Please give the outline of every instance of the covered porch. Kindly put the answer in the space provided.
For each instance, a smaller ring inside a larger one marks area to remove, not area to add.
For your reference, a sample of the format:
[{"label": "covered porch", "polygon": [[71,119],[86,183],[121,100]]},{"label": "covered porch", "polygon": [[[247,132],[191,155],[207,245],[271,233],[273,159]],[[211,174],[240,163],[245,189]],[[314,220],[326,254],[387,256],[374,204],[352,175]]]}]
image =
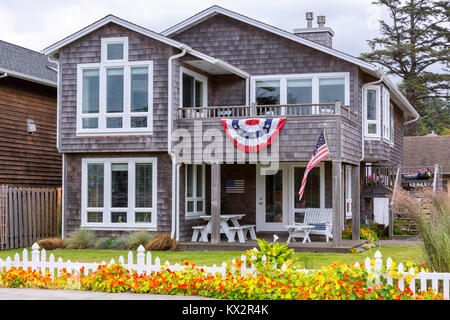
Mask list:
[{"label": "covered porch", "polygon": [[[354,228],[353,241],[342,240],[342,231],[350,222],[354,226],[359,226],[360,172],[359,166],[329,161],[323,161],[310,171],[302,200],[298,202],[298,191],[308,162],[278,162],[277,168],[269,170],[259,163],[225,164],[184,164],[181,172],[185,187],[181,194],[185,196],[180,198],[180,225],[181,235],[179,240],[181,247],[189,246],[193,249],[222,247],[226,250],[237,246],[254,248],[258,244],[248,236],[244,243],[240,243],[236,237],[235,242],[230,242],[220,225],[222,215],[243,215],[239,220],[240,225],[254,225],[257,238],[265,238],[271,242],[275,234],[279,237],[279,241],[286,241],[289,235],[286,225],[303,222],[306,208],[332,208],[332,238],[328,243],[323,235],[310,234],[311,242],[291,242],[291,247],[306,248],[310,251],[319,250],[330,247],[339,248],[347,252],[350,247],[360,244],[359,237],[359,227]],[[210,228],[207,237],[207,242],[198,241],[192,242],[193,227],[208,224]],[[208,221],[202,219],[205,215],[209,216]]]}]

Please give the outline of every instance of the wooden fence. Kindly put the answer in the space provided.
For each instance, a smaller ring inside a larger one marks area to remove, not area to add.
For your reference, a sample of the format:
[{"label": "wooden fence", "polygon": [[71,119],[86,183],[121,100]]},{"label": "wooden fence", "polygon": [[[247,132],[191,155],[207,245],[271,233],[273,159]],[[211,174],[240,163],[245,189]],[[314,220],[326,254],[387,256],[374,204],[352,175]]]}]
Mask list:
[{"label": "wooden fence", "polygon": [[47,237],[58,236],[61,230],[61,188],[28,188],[5,186],[0,186],[0,247],[2,250],[26,247],[30,246],[39,239]]},{"label": "wooden fence", "polygon": [[[378,250],[374,256],[374,264],[371,263],[371,259],[367,256],[362,267],[356,262],[353,267],[360,268],[364,268],[369,274],[373,274],[375,280],[381,277],[385,277],[387,285],[396,286],[403,291],[408,286],[415,295],[418,290],[425,291],[431,288],[434,293],[442,293],[445,300],[449,300],[450,296],[449,290],[450,280],[450,273],[444,273],[426,272],[423,270],[417,274],[412,266],[407,271],[401,263],[395,268],[392,259],[388,258],[383,266],[382,254]],[[108,265],[105,261],[98,263],[71,262],[70,260],[64,261],[59,257],[56,261],[53,254],[50,254],[47,261],[47,253],[45,249],[40,250],[39,246],[36,242],[32,247],[31,256],[31,260],[28,254],[28,250],[24,249],[22,253],[22,261],[18,253],[15,254],[14,259],[8,256],[5,261],[0,258],[0,272],[7,271],[14,267],[21,267],[25,269],[29,268],[44,273],[48,272],[52,276],[59,276],[64,268],[69,273],[73,275],[80,274],[80,270],[83,269],[83,274],[90,274],[96,271],[99,265]],[[119,257],[118,262],[125,268],[130,271],[135,271],[140,274],[151,274],[162,270],[181,271],[188,267],[183,264],[179,264],[171,265],[167,260],[163,265],[158,257],[153,259],[150,251],[146,253],[143,246],[138,247],[135,261],[133,252],[129,250],[126,263],[123,256]],[[203,269],[206,274],[220,274],[224,277],[227,272],[240,272],[242,276],[250,275],[255,277],[258,272],[253,262],[254,256],[250,261],[249,268],[246,263],[246,256],[242,254],[241,259],[242,263],[239,271],[232,265],[230,269],[224,261],[220,266],[195,266],[196,269]],[[297,272],[303,272],[307,274],[319,271],[315,270],[298,269]],[[272,268],[277,269],[285,270],[286,265],[278,266],[275,263]],[[261,260],[267,260],[265,254]],[[116,263],[113,259],[109,264]],[[393,278],[390,276],[396,274]]]}]

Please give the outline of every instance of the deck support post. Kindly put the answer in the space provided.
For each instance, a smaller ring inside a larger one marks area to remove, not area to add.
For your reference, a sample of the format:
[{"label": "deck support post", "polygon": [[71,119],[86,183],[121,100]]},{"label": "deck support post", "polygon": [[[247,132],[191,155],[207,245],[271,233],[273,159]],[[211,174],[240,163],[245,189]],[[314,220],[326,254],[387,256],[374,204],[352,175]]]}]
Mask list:
[{"label": "deck support post", "polygon": [[352,166],[352,173],[351,177],[352,181],[351,185],[352,189],[352,240],[360,240],[360,166]]},{"label": "deck support post", "polygon": [[343,210],[341,193],[342,183],[342,162],[332,160],[332,191],[333,197],[332,201],[333,215],[332,224],[333,222],[333,245],[336,246],[340,245],[342,242],[342,208]]},{"label": "deck support post", "polygon": [[220,191],[221,185],[221,167],[219,163],[211,163],[211,244],[218,244],[220,241],[220,213],[221,209],[220,207],[221,189]]}]

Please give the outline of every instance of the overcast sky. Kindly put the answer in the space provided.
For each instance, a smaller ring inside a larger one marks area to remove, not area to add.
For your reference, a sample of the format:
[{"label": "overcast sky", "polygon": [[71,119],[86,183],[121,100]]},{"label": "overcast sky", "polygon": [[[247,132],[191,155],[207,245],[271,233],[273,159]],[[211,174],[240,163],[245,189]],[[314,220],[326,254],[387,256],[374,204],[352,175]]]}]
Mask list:
[{"label": "overcast sky", "polygon": [[293,28],[306,26],[305,14],[308,10],[314,12],[314,19],[319,15],[326,15],[326,26],[330,27],[335,31],[334,48],[355,56],[369,50],[366,40],[372,38],[378,34],[378,19],[387,17],[385,12],[376,6],[371,4],[372,0],[270,0],[229,0],[217,1],[195,0],[54,0],[0,0],[0,39],[28,48],[39,51],[107,15],[112,14],[157,32],[160,32],[185,19],[215,4],[291,32]]}]

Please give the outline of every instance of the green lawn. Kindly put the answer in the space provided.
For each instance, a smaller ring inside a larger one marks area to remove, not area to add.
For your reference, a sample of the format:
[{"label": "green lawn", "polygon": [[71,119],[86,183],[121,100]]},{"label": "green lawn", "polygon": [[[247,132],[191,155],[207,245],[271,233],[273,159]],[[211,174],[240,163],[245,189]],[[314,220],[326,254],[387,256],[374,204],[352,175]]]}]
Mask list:
[{"label": "green lawn", "polygon": [[[421,251],[421,247],[417,246],[383,246],[362,253],[356,254],[347,253],[343,254],[329,253],[296,253],[295,256],[299,259],[298,266],[310,269],[316,269],[330,264],[338,260],[348,264],[352,264],[356,262],[363,263],[367,256],[372,257],[378,249],[382,254],[384,262],[389,256],[397,263],[402,262],[423,263]],[[153,259],[158,256],[163,264],[167,259],[172,264],[177,263],[181,263],[181,259],[200,265],[205,265],[212,266],[213,264],[220,265],[223,261],[228,261],[241,256],[243,252],[237,251],[205,252],[185,252],[177,251],[173,252],[167,251],[152,252]],[[121,254],[127,262],[128,250],[76,250],[60,249],[58,250],[48,251],[47,256],[53,253],[56,261],[60,256],[64,261],[69,259],[73,262],[95,262],[99,263],[103,261],[110,262],[111,258],[117,262]],[[9,255],[13,260],[16,253],[22,254],[23,249],[0,251],[0,259],[5,260]],[[29,252],[29,257],[31,257],[31,248],[26,248]]]}]

